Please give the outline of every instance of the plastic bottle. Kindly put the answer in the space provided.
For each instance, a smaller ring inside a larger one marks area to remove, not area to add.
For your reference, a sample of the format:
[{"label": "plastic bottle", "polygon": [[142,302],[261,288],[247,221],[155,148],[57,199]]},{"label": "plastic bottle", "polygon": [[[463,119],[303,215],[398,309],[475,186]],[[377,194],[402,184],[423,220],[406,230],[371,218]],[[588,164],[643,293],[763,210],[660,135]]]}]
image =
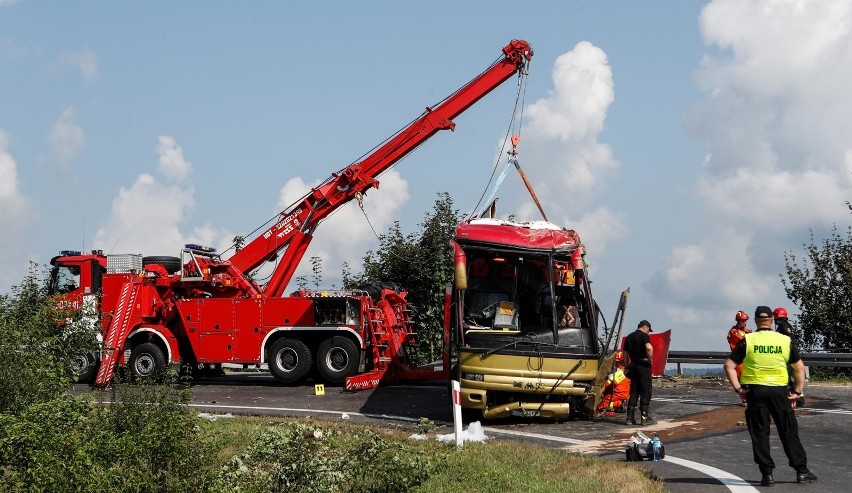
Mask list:
[{"label": "plastic bottle", "polygon": [[652,440],[651,439],[653,457],[653,461],[659,461],[661,453],[661,442],[659,437],[657,433],[654,433]]}]

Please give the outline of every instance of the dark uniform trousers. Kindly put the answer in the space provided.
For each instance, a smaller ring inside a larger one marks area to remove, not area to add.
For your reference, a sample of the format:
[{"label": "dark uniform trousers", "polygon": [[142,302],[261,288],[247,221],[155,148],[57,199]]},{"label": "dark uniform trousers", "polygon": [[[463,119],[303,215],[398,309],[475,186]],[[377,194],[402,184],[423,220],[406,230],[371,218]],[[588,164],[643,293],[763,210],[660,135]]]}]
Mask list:
[{"label": "dark uniform trousers", "polygon": [[785,453],[789,461],[789,465],[798,472],[808,472],[806,453],[798,436],[798,426],[793,409],[787,396],[788,392],[788,386],[769,386],[752,384],[746,386],[750,389],[747,395],[746,421],[752,441],[754,460],[758,465],[762,474],[771,474],[775,464],[770,454],[770,416],[774,422]]},{"label": "dark uniform trousers", "polygon": [[640,406],[640,413],[644,414],[648,414],[650,404],[652,389],[652,374],[650,366],[638,365],[631,365],[629,369],[629,376],[631,380],[631,385],[630,396],[628,402],[628,408],[635,408],[637,404],[637,400],[641,397]]}]

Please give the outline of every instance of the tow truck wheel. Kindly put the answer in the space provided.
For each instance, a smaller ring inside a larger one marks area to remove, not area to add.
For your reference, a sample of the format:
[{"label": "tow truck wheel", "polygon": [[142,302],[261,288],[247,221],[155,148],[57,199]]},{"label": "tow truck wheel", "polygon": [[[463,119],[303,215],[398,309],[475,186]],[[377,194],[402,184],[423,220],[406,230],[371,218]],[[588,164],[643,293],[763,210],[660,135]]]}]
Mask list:
[{"label": "tow truck wheel", "polygon": [[359,351],[355,343],[349,338],[342,336],[334,336],[324,341],[319,347],[317,354],[317,368],[319,373],[328,383],[337,384],[342,384],[346,378],[356,373],[359,365]]},{"label": "tow truck wheel", "polygon": [[307,375],[313,364],[311,352],[305,343],[298,339],[284,338],[275,342],[272,347],[268,361],[270,371],[276,379],[286,383],[295,383],[301,380]]},{"label": "tow truck wheel", "polygon": [[156,345],[152,343],[144,343],[133,348],[128,364],[128,368],[133,376],[144,379],[152,378],[160,374],[165,367],[165,357],[161,349]]},{"label": "tow truck wheel", "polygon": [[76,378],[76,383],[90,383],[97,367],[97,360],[94,354],[90,353],[85,353],[72,356],[70,369],[71,375]]}]

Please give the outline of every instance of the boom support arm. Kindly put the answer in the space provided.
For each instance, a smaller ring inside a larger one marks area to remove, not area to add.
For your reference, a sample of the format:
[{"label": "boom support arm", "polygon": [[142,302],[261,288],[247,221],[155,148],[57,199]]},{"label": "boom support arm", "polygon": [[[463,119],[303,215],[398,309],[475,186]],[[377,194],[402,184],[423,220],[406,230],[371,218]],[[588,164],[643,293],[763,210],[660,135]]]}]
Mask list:
[{"label": "boom support arm", "polygon": [[512,40],[503,50],[504,57],[433,108],[429,108],[417,119],[361,161],[353,164],[332,176],[314,189],[291,208],[280,213],[273,225],[230,258],[232,265],[245,275],[286,248],[275,271],[263,290],[267,296],[279,296],[283,293],[311,240],[313,231],[321,221],[338,208],[371,188],[378,188],[379,182],[375,179],[440,130],[448,129],[453,130],[455,126],[452,120],[505,81],[524,68],[533,55],[531,46],[524,40]]}]

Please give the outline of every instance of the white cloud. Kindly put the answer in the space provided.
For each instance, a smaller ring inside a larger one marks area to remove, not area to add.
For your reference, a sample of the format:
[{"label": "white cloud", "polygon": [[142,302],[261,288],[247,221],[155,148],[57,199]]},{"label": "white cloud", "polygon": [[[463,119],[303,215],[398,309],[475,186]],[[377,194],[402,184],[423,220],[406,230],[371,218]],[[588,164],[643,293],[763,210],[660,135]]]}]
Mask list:
[{"label": "white cloud", "polygon": [[[364,252],[376,243],[375,236],[359,207],[354,200],[339,209],[317,228],[309,250],[296,271],[296,275],[309,275],[311,271],[307,256],[320,256],[323,260],[324,278],[330,281],[339,273],[342,262],[347,261],[357,272]],[[363,202],[366,213],[372,226],[378,234],[383,234],[396,218],[400,209],[409,199],[408,182],[401,177],[398,171],[391,169],[380,176],[380,189],[371,189],[365,194]],[[319,181],[309,184],[297,177],[287,181],[282,188],[278,205],[279,210],[284,210],[307,193],[311,188],[319,185]]]},{"label": "white cloud", "polygon": [[567,218],[561,223],[578,232],[584,245],[586,245],[588,251],[595,252],[596,256],[602,254],[608,244],[623,240],[627,237],[628,229],[622,213],[612,211],[605,207],[601,207],[587,213],[578,219],[573,221]]},{"label": "white cloud", "polygon": [[757,304],[769,295],[773,284],[777,284],[777,273],[759,273],[754,264],[751,253],[754,249],[754,235],[730,229],[709,231],[698,243],[674,247],[654,282],[658,283],[659,295],[673,303],[705,308],[717,305]]},{"label": "white cloud", "polygon": [[8,134],[0,128],[0,229],[3,233],[0,237],[0,250],[3,254],[0,264],[0,293],[5,293],[14,284],[18,284],[28,269],[28,251],[26,239],[26,233],[32,218],[27,206],[27,200],[21,190],[16,161],[10,151],[10,140]]},{"label": "white cloud", "polygon": [[0,220],[4,223],[12,222],[20,214],[24,207],[25,201],[20,189],[16,162],[9,150],[9,136],[2,130],[0,130]]},{"label": "white cloud", "polygon": [[80,71],[84,78],[88,81],[94,80],[98,74],[98,62],[97,57],[93,51],[89,48],[85,48],[80,50],[70,51],[62,53],[60,57],[60,63],[65,66],[70,66]]},{"label": "white cloud", "polygon": [[48,140],[50,148],[49,155],[51,161],[57,164],[62,168],[66,168],[76,156],[80,153],[84,146],[85,142],[84,132],[80,126],[76,123],[74,109],[69,107],[59,117],[51,129]]},{"label": "white cloud", "polygon": [[555,62],[552,74],[554,89],[549,92],[547,97],[528,106],[526,111],[531,120],[528,126],[529,131],[547,139],[557,139],[561,141],[573,141],[596,137],[603,128],[607,108],[611,105],[614,99],[612,72],[605,52],[587,41],[581,41],[572,50],[560,56]]},{"label": "white cloud", "polygon": [[[615,99],[611,67],[603,50],[584,40],[557,59],[553,67],[553,87],[545,97],[529,105],[525,111],[526,122],[519,147],[519,161],[525,170],[546,213],[552,221],[580,232],[584,242],[596,251],[602,250],[607,244],[624,238],[627,233],[622,214],[603,208],[587,211],[589,200],[603,191],[607,180],[617,173],[619,165],[610,146],[598,141],[609,107]],[[520,220],[540,219],[539,212],[523,190],[515,210]],[[518,189],[524,189],[518,181]]]},{"label": "white cloud", "polygon": [[174,138],[167,136],[158,136],[158,144],[155,150],[159,156],[158,170],[165,176],[171,180],[180,181],[189,176],[192,171],[192,164],[184,159],[182,148],[176,142]]},{"label": "white cloud", "polygon": [[598,141],[608,109],[614,99],[612,71],[604,51],[587,42],[580,42],[570,51],[560,56],[554,64],[553,73],[554,86],[547,97],[533,103],[526,109],[527,121],[519,148],[521,165],[526,169],[535,171],[531,179],[540,198],[546,206],[545,210],[566,210],[566,199],[570,198],[570,207],[574,214],[579,214],[590,198],[600,192],[606,180],[617,172],[619,164],[609,146]]},{"label": "white cloud", "polygon": [[[779,171],[774,173],[739,167],[732,176],[724,178],[706,176],[698,185],[699,196],[706,204],[707,210],[718,217],[729,218],[742,227],[747,227],[752,230],[765,230],[777,235],[786,236],[785,231],[799,231],[816,226],[828,226],[847,217],[848,213],[843,204],[852,197],[848,177],[829,171],[804,170],[800,172]],[[776,221],[767,221],[768,218],[783,218],[783,227],[780,232]]]},{"label": "white cloud", "polygon": [[160,183],[151,174],[141,174],[130,188],[121,188],[113,201],[111,215],[104,225],[96,231],[94,242],[95,247],[110,253],[142,253],[146,255],[175,255],[182,245],[183,234],[179,231],[179,226],[191,213],[194,207],[193,188],[183,189],[177,186],[166,186]]},{"label": "white cloud", "polygon": [[700,338],[708,326],[727,327],[736,311],[762,304],[786,303],[779,275],[784,269],[784,253],[791,244],[799,245],[807,241],[810,230],[827,230],[833,223],[850,221],[845,201],[852,198],[852,104],[847,92],[852,82],[852,4],[845,0],[810,2],[779,0],[764,2],[713,0],[703,9],[699,22],[705,42],[720,50],[705,56],[695,74],[697,85],[707,96],[686,115],[687,130],[708,148],[695,196],[705,205],[701,239],[674,247],[648,286],[673,318],[677,317]]},{"label": "white cloud", "polygon": [[[167,185],[160,182],[152,175],[145,173],[139,175],[134,183],[128,188],[122,187],[113,201],[110,216],[96,231],[93,242],[94,247],[109,253],[140,253],[144,255],[165,255],[176,256],[185,243],[200,243],[217,247],[220,251],[228,247],[234,235],[226,230],[220,229],[208,224],[195,228],[189,232],[184,232],[181,227],[191,216],[195,207],[194,187],[190,185]],[[160,156],[158,168],[169,179],[186,179],[191,171],[189,164],[184,161],[182,151],[173,138],[161,136],[156,150]]]}]

